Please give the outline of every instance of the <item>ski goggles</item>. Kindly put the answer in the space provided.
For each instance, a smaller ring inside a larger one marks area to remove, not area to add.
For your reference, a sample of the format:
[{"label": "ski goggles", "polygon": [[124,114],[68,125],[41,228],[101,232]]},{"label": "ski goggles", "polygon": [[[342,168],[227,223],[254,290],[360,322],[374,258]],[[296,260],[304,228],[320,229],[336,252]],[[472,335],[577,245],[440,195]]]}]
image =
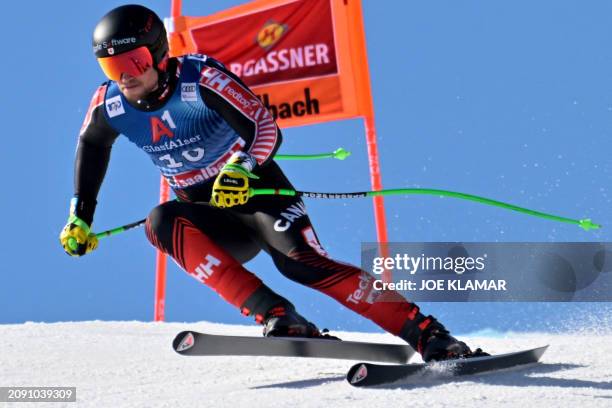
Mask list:
[{"label": "ski goggles", "polygon": [[149,68],[153,66],[153,58],[146,46],[142,46],[133,50],[113,56],[99,58],[97,59],[103,71],[108,78],[115,81],[119,81],[121,79],[121,75],[125,73],[131,76],[136,77],[141,75]]}]

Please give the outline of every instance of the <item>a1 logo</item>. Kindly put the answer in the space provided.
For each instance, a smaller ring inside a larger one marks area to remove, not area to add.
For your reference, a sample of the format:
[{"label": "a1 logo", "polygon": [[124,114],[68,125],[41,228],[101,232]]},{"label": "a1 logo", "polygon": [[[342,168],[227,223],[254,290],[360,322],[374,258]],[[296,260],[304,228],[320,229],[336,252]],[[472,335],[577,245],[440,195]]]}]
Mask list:
[{"label": "a1 logo", "polygon": [[[178,151],[174,154],[167,154],[157,157],[167,169],[178,169],[184,166],[182,159],[186,160],[187,162],[196,163],[203,159],[205,155],[205,150],[201,147],[196,147],[190,150]],[[175,137],[172,129],[176,129],[176,126],[168,110],[165,110],[160,118],[153,115],[150,120],[153,144],[158,143],[164,136],[170,138]],[[180,152],[180,158],[178,155]]]},{"label": "a1 logo", "polygon": [[[159,142],[163,136],[171,138],[175,135],[174,134],[171,129],[176,129],[176,126],[168,110],[165,110],[161,117],[161,119],[155,116],[150,117],[152,139],[152,143],[154,144]],[[167,124],[170,128],[165,125]]]}]

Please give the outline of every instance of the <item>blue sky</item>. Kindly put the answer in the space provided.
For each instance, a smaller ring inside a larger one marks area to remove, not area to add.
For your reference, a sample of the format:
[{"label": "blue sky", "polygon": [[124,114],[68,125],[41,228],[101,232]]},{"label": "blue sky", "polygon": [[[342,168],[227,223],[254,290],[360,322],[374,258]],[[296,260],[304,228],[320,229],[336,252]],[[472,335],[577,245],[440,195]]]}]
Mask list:
[{"label": "blue sky", "polygon": [[[590,217],[606,226],[612,225],[612,61],[611,3],[607,1],[474,1],[384,2],[364,0],[363,4],[384,187],[444,188],[472,193],[574,218]],[[104,78],[91,52],[91,31],[100,17],[122,1],[89,2],[61,1],[26,6],[23,2],[6,3],[2,32],[4,57],[0,69],[4,79],[1,115],[4,129],[2,167],[6,182],[0,209],[4,215],[0,284],[0,324],[30,321],[153,319],[154,251],[139,229],[103,241],[95,253],[76,260],[64,254],[56,239],[66,219],[72,190],[72,167],[77,134],[92,93]],[[466,202],[432,197],[399,197],[385,200],[391,241],[611,241],[612,228],[587,233],[578,228]],[[311,153],[345,147],[354,153],[349,160],[316,163],[285,162],[281,164],[298,189],[319,191],[358,191],[370,189],[362,121],[352,120],[286,130],[282,153]],[[125,140],[118,140],[100,196],[94,227],[102,230],[143,218],[157,202],[159,175],[146,156]],[[424,311],[436,314],[457,332],[489,327],[501,330],[572,326],[564,316],[603,313],[610,305],[524,304],[471,304],[427,304]],[[371,201],[309,201],[305,203],[323,245],[333,257],[358,264],[360,242],[375,240]],[[319,294],[285,279],[263,254],[248,265],[273,288],[293,300],[303,313],[323,327],[374,331],[376,327]],[[213,293],[170,263],[168,274],[167,320],[176,321],[206,320],[233,323],[248,322]],[[200,2],[185,0],[183,8],[186,15],[204,15],[241,3],[237,1]],[[169,15],[169,1],[142,2],[163,16]]]}]

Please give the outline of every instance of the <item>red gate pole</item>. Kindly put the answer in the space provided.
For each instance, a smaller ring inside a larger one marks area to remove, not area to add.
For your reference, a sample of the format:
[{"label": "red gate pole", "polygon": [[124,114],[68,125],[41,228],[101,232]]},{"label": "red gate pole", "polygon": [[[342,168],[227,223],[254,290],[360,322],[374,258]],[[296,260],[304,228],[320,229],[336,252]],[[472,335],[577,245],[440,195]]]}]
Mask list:
[{"label": "red gate pole", "polygon": [[[167,256],[162,252],[157,249],[156,258],[155,289],[154,310],[154,321],[165,321],[165,308],[166,286]],[[169,186],[162,175],[160,182],[160,204],[169,200],[170,195]],[[175,18],[181,15],[181,0],[171,0],[171,17]]]},{"label": "red gate pole", "polygon": [[[354,7],[352,18],[354,48],[353,49],[354,66],[357,70],[356,74],[358,78],[357,84],[360,89],[360,104],[364,119],[370,176],[372,190],[382,190],[382,182],[376,136],[374,106],[371,88],[370,73],[367,54],[367,47],[361,2],[357,0],[352,3]],[[376,229],[377,240],[379,244],[379,254],[383,257],[388,257],[388,238],[383,196],[373,197],[374,214]],[[386,282],[392,281],[390,271],[385,270],[382,279]]]},{"label": "red gate pole", "polygon": [[[154,318],[154,322],[165,321],[165,304],[166,282],[167,258],[163,252],[157,250],[156,257],[155,291]],[[169,200],[169,187],[162,175],[160,182],[160,204]]]}]

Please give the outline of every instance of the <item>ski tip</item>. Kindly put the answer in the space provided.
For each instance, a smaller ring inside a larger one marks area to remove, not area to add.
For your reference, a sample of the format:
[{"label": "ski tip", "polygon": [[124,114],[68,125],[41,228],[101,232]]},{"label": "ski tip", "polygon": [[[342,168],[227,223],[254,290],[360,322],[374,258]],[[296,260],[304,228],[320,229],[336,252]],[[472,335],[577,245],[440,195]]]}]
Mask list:
[{"label": "ski tip", "polygon": [[346,380],[352,385],[356,385],[367,377],[368,374],[367,365],[363,363],[354,365],[348,372]]},{"label": "ski tip", "polygon": [[548,349],[549,345],[545,345],[534,349],[532,350],[537,360],[535,361],[539,361],[542,356],[546,351]]},{"label": "ski tip", "polygon": [[177,353],[181,354],[192,347],[195,343],[195,338],[193,333],[189,331],[183,331],[176,335],[173,341],[173,348]]}]

